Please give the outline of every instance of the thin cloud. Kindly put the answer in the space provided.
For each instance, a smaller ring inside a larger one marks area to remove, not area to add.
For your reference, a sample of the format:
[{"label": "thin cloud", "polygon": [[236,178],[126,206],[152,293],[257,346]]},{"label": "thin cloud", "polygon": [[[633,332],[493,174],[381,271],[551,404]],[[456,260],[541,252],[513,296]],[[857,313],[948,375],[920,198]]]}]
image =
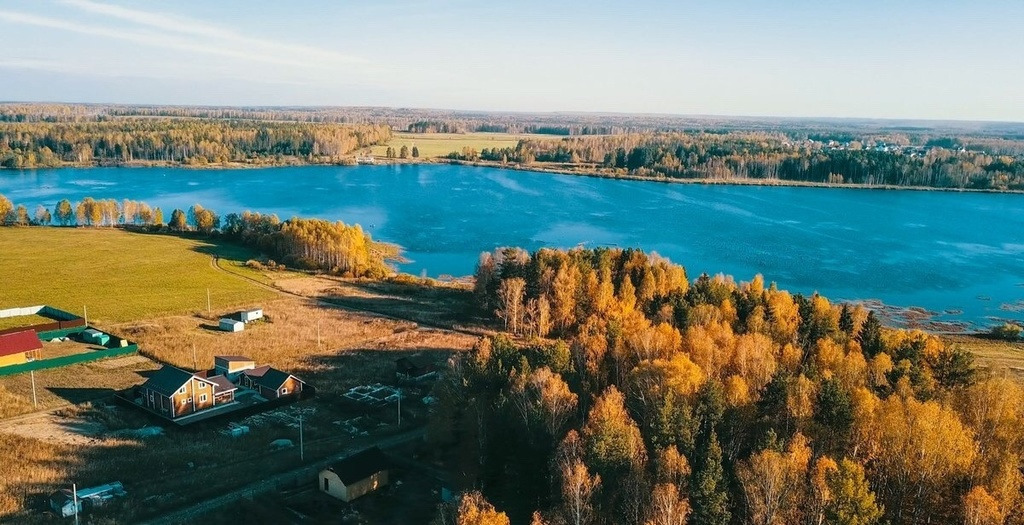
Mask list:
[{"label": "thin cloud", "polygon": [[[225,30],[214,37],[214,26],[193,25],[178,33],[205,36],[215,41],[202,42],[195,38],[144,30],[131,30],[95,25],[89,25],[14,11],[0,11],[0,19],[17,24],[31,25],[88,35],[123,40],[154,47],[285,66],[322,70],[337,66],[341,63],[352,63],[353,59],[321,50],[317,54],[308,51],[316,48],[297,47],[306,51],[302,52],[265,41],[244,37]],[[235,45],[224,45],[231,42]]]},{"label": "thin cloud", "polygon": [[87,0],[61,0],[62,4],[85,11],[114,18],[165,31],[205,37],[249,48],[255,48],[272,55],[282,57],[304,56],[319,61],[328,61],[336,63],[366,63],[363,59],[330,50],[309,46],[281,42],[244,36],[232,29],[192,18],[166,13],[144,11]]}]

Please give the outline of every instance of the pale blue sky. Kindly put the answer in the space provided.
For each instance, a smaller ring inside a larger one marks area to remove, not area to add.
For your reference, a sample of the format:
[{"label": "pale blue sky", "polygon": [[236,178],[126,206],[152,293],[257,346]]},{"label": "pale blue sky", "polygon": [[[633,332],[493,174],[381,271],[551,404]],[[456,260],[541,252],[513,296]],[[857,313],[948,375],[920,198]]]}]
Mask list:
[{"label": "pale blue sky", "polygon": [[254,1],[5,0],[1,2],[0,100],[231,105],[368,105],[514,111],[579,111],[695,114],[1024,120],[1024,0],[924,0],[630,1],[529,0],[510,2],[456,0]]}]

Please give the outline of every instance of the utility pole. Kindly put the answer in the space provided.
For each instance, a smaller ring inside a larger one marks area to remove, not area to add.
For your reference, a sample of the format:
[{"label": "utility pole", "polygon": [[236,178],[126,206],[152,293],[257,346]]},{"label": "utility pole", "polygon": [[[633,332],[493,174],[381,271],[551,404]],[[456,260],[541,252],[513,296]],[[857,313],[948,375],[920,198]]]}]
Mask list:
[{"label": "utility pole", "polygon": [[211,289],[207,288],[207,296],[208,314],[211,314],[212,312],[211,299],[210,294],[210,290]]},{"label": "utility pole", "polygon": [[75,525],[79,525],[79,510],[77,496],[77,487],[75,483],[73,483],[73,505],[75,520]]},{"label": "utility pole", "polygon": [[321,348],[320,321],[318,318],[317,323],[317,344],[318,350]]},{"label": "utility pole", "polygon": [[304,449],[303,426],[303,417],[300,413],[298,420],[299,421],[300,447],[300,461],[304,462]]},{"label": "utility pole", "polygon": [[193,363],[193,370],[198,371],[197,355],[196,350],[196,346],[194,342],[192,343]]},{"label": "utility pole", "polygon": [[401,403],[402,393],[400,388],[396,389],[398,397],[398,403],[397,401],[398,411],[398,425],[400,428],[401,424]]},{"label": "utility pole", "polygon": [[85,322],[85,326],[88,327],[88,318],[87,307],[84,305],[83,304],[84,318]]},{"label": "utility pole", "polygon": [[31,385],[32,391],[33,407],[37,409],[36,387],[34,377],[34,370],[30,370]]}]

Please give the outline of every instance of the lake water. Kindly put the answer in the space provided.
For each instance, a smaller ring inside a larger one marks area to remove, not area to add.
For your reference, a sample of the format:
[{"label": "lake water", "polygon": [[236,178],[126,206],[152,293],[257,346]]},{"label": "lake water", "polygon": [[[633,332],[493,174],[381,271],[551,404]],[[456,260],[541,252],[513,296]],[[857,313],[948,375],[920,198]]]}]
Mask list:
[{"label": "lake water", "polygon": [[449,165],[407,165],[403,166],[293,167],[241,170],[194,170],[170,168],[101,168],[0,172],[0,192],[32,211],[38,203],[51,208],[60,198],[129,198],[162,207],[166,218],[174,206],[184,209],[197,202],[223,215],[248,209],[282,216],[318,217],[362,224],[375,238],[403,245],[410,262],[400,269],[415,274],[462,276],[472,273],[479,252],[509,245],[536,248],[608,245],[653,250],[685,266],[690,277],[721,271],[747,281],[757,272],[791,292],[819,292],[834,299],[877,300],[896,306],[919,306],[939,313],[938,320],[960,320],[984,327],[1000,319],[1024,319],[1024,199],[1023,195],[776,187],[683,185],[590,178]]}]

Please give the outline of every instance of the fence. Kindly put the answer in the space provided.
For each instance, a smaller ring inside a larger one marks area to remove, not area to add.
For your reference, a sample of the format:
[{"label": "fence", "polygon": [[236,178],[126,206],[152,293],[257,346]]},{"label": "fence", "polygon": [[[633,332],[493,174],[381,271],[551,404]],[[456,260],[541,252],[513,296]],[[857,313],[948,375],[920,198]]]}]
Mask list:
[{"label": "fence", "polygon": [[130,344],[127,346],[87,352],[56,358],[38,360],[23,364],[0,367],[0,376],[6,376],[33,371],[60,367],[103,359],[122,356],[138,352],[138,344]]}]

